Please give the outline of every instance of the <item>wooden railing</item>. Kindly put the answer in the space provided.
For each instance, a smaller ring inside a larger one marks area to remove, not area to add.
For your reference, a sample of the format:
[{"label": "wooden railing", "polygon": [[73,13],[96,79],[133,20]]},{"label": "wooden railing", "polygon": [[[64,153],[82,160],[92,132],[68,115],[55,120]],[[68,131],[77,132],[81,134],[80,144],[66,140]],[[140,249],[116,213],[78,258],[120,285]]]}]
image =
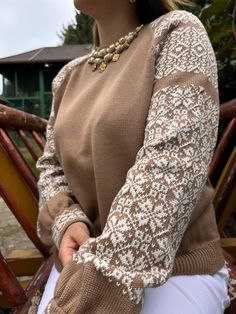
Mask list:
[{"label": "wooden railing", "polygon": [[[216,148],[212,162],[209,171],[209,177],[214,184],[215,190],[214,204],[218,226],[220,232],[222,237],[230,236],[225,228],[225,226],[233,210],[236,210],[236,98],[230,101],[221,105],[220,112],[220,123],[221,127],[224,126],[224,132]],[[234,241],[235,247],[235,254],[236,252],[236,241]]]},{"label": "wooden railing", "polygon": [[[36,224],[38,212],[38,204],[37,175],[35,171],[35,162],[42,153],[45,142],[45,132],[47,121],[35,116],[8,107],[0,104],[0,163],[1,167],[0,176],[0,195],[16,218],[35,247],[35,250],[18,250],[10,254],[5,260],[0,253],[0,290],[4,294],[0,296],[0,306],[9,307],[15,307],[16,313],[27,313],[32,299],[36,293],[43,289],[44,284],[47,279],[52,263],[52,258],[48,259],[49,255],[48,248],[45,247],[37,236],[36,228]],[[15,277],[34,276],[33,280],[20,281]]]},{"label": "wooden railing", "polygon": [[220,125],[226,125],[224,132],[216,148],[213,159],[210,166],[209,175],[212,181],[217,182],[220,174],[225,163],[227,159],[231,149],[230,146],[231,145],[235,146],[236,136],[236,98],[230,101],[222,104],[220,108]]}]

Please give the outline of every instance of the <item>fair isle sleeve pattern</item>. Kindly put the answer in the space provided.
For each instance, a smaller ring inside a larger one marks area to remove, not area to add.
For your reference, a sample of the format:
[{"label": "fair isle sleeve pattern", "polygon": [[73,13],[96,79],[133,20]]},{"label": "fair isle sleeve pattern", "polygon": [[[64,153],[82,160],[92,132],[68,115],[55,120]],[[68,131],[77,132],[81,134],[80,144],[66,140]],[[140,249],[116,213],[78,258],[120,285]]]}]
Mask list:
[{"label": "fair isle sleeve pattern", "polygon": [[[37,168],[40,172],[40,177],[38,183],[38,187],[40,196],[39,201],[39,208],[40,212],[46,202],[60,192],[64,192],[72,195],[72,191],[70,190],[62,168],[61,167],[55,153],[55,148],[53,132],[53,126],[48,124],[46,133],[47,140],[45,146],[43,155],[39,158],[36,164]],[[52,120],[53,115],[51,115],[50,120]]]},{"label": "fair isle sleeve pattern", "polygon": [[[208,170],[216,142],[218,127],[219,106],[217,94],[217,84],[216,65],[211,45],[204,29],[199,20],[191,14],[184,11],[175,11],[152,23],[153,31],[157,40],[168,29],[172,29],[155,48],[156,52],[155,84],[148,114],[143,145],[137,154],[134,165],[128,170],[125,183],[114,198],[104,230],[99,237],[88,239],[74,255],[72,260],[64,269],[58,282],[55,294],[47,309],[47,313],[85,313],[89,309],[91,313],[122,313],[122,301],[126,306],[125,313],[138,313],[144,300],[144,288],[163,285],[171,275],[177,251],[193,210],[206,182]],[[96,279],[99,273],[103,286],[102,292],[97,288]],[[80,282],[80,288],[75,292],[74,282]],[[102,305],[94,305],[93,300],[99,298]],[[116,292],[122,290],[123,296]]]},{"label": "fair isle sleeve pattern", "polygon": [[37,161],[36,166],[40,173],[38,182],[39,196],[39,217],[37,223],[37,229],[39,237],[48,245],[52,245],[51,239],[58,248],[59,248],[61,238],[66,228],[72,223],[78,221],[83,221],[92,229],[93,227],[91,223],[84,213],[79,203],[75,203],[72,190],[70,189],[62,168],[57,158],[54,139],[54,125],[56,117],[55,112],[55,105],[58,87],[59,88],[66,79],[69,72],[77,65],[81,62],[81,57],[67,64],[59,73],[54,80],[52,85],[53,95],[53,99],[51,111],[46,132],[46,142],[43,155]]},{"label": "fair isle sleeve pattern", "polygon": [[[195,15],[188,13],[181,21],[183,24],[177,27],[170,37],[166,38],[164,47],[162,47],[162,43],[158,44],[156,48],[156,52],[159,56],[156,65],[156,80],[159,80],[170,75],[173,75],[178,72],[201,74],[205,75],[212,84],[217,90],[218,86],[216,64],[215,55],[205,29],[199,24],[199,20]],[[166,17],[163,28],[156,27],[158,20],[154,21],[152,25],[156,31],[155,36],[161,36],[166,27],[170,27],[172,18],[176,18],[178,22],[183,15],[182,11],[177,11],[167,19]],[[175,45],[177,41],[179,45]],[[176,20],[174,24],[177,24]],[[183,22],[187,24],[186,26]]]}]

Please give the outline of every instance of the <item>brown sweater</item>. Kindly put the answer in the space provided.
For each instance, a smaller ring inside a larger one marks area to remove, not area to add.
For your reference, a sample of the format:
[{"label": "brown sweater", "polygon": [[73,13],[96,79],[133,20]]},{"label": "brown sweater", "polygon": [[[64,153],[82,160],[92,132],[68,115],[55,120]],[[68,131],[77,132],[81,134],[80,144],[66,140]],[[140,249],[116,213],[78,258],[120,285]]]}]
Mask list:
[{"label": "brown sweater", "polygon": [[47,141],[43,155],[38,161],[37,166],[41,173],[38,185],[40,192],[40,210],[38,222],[38,233],[45,244],[59,247],[62,236],[68,226],[75,221],[84,221],[89,227],[92,235],[80,248],[63,270],[57,284],[55,294],[48,306],[46,313],[74,313],[78,314],[91,313],[102,314],[139,313],[144,300],[145,287],[156,287],[166,282],[170,276],[181,274],[213,274],[225,264],[221,251],[212,202],[213,190],[207,178],[208,168],[211,160],[217,137],[219,106],[217,86],[217,69],[213,50],[205,30],[200,21],[193,14],[178,10],[169,13],[144,26],[137,37],[116,63],[110,63],[104,73],[93,72],[85,57],[74,60],[63,68],[53,82],[53,105],[47,129]]}]

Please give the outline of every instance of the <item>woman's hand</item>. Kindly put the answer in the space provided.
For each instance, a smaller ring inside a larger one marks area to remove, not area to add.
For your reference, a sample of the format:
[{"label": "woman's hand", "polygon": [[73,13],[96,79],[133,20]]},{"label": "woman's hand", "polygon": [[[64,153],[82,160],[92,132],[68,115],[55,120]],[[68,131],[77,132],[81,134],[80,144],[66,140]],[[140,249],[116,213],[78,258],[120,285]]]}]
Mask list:
[{"label": "woman's hand", "polygon": [[59,257],[62,263],[63,267],[65,266],[67,262],[71,259],[72,256],[86,240],[90,237],[90,233],[88,228],[86,224],[82,222],[78,222],[71,224],[66,230],[62,238],[59,250]]}]

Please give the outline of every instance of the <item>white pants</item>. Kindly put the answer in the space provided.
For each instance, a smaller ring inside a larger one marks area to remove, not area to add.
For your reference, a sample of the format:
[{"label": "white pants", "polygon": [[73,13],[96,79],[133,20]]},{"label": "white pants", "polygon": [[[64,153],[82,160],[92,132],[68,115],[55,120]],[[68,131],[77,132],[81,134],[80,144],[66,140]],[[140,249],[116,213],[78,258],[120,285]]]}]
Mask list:
[{"label": "white pants", "polygon": [[[224,267],[213,276],[209,275],[175,276],[171,277],[165,284],[159,287],[151,288],[145,288],[145,302],[141,312],[141,314],[216,314],[223,314],[225,309],[229,306],[230,302],[227,289],[228,271],[226,267]],[[54,265],[45,288],[38,310],[38,314],[42,314],[48,303],[53,296],[55,285],[59,275]]]}]

